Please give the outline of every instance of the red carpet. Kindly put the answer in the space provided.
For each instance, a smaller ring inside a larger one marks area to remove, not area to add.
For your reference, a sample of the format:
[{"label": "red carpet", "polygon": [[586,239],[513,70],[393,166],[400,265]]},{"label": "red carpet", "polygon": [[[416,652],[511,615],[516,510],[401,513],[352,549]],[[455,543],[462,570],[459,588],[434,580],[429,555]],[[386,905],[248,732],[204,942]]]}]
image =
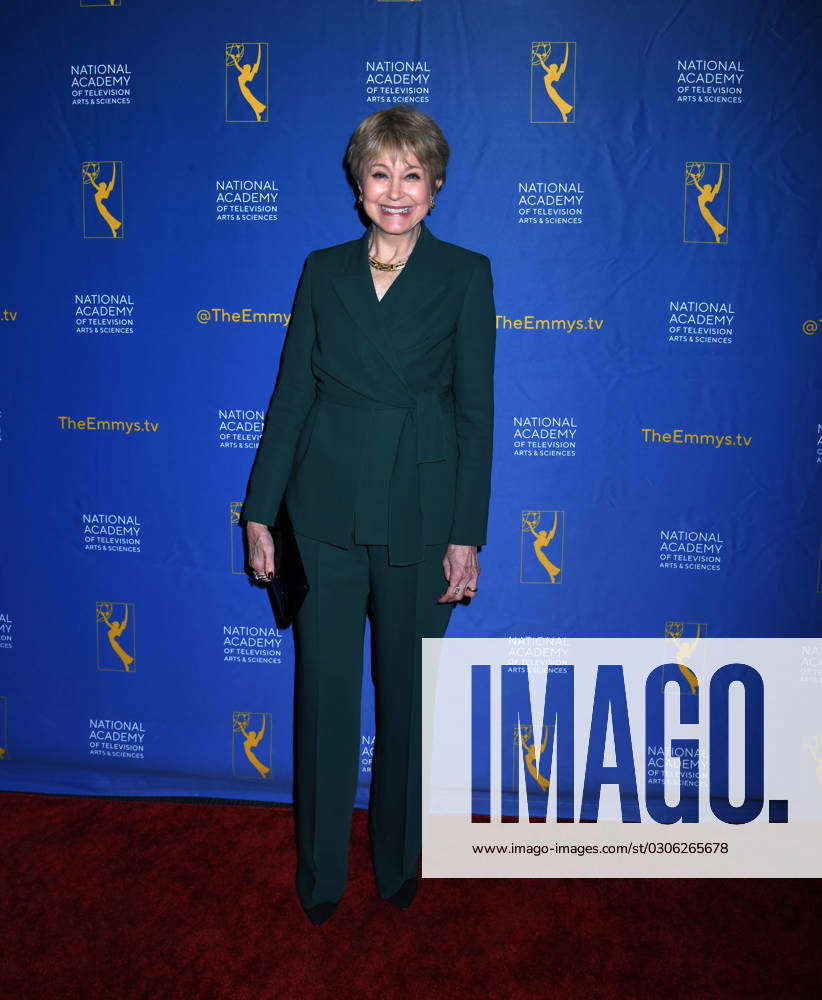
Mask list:
[{"label": "red carpet", "polygon": [[802,998],[819,996],[818,880],[423,880],[412,908],[401,912],[376,898],[368,856],[365,814],[354,815],[348,892],[333,918],[315,929],[301,911],[294,893],[293,825],[289,808],[0,794],[0,848],[2,852],[0,997],[4,1000],[273,1000],[435,998],[654,998]]}]

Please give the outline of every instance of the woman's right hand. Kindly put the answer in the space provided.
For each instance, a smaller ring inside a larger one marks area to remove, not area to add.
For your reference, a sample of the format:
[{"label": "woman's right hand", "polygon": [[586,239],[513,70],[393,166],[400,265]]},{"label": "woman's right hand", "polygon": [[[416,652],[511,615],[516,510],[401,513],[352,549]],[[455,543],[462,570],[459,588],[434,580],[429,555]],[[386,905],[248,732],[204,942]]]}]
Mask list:
[{"label": "woman's right hand", "polygon": [[272,537],[267,525],[248,521],[246,525],[249,555],[249,565],[254,573],[264,575],[267,580],[271,580],[275,572],[275,549]]}]

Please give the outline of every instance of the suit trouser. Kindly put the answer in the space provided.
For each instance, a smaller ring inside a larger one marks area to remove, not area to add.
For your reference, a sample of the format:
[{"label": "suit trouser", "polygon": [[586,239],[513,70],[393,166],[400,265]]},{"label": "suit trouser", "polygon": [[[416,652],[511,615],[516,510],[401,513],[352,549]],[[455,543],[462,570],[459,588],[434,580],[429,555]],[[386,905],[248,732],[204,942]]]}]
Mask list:
[{"label": "suit trouser", "polygon": [[351,543],[344,549],[297,533],[296,537],[310,588],[295,622],[296,678],[295,759],[295,813],[298,851],[297,892],[304,908],[342,898],[347,881],[350,829],[359,771],[364,628],[367,614],[371,625],[371,668],[375,689],[376,736],[373,755],[368,826],[378,895],[386,899],[417,872],[421,847],[421,637],[443,637],[454,605],[436,603],[447,585],[441,562],[448,545],[426,545],[424,562],[409,566],[389,566],[386,546]]}]

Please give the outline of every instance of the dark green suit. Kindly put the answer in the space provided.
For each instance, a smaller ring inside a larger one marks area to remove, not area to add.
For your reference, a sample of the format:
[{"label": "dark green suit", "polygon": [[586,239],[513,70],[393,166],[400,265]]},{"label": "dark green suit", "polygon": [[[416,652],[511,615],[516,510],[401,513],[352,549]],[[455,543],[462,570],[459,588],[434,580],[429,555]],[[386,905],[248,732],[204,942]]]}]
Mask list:
[{"label": "dark green suit", "polygon": [[364,619],[371,617],[377,720],[370,816],[372,851],[380,895],[389,896],[416,871],[419,849],[419,704],[420,636],[443,636],[453,606],[435,603],[447,584],[440,564],[448,543],[482,546],[485,542],[491,475],[495,314],[488,258],[437,239],[424,225],[407,265],[378,301],[367,261],[368,236],[309,254],[297,294],[280,367],[243,510],[244,519],[271,525],[284,495],[312,587],[296,622],[297,670],[297,765],[298,889],[304,906],[341,897],[347,873],[348,834],[357,778]]}]

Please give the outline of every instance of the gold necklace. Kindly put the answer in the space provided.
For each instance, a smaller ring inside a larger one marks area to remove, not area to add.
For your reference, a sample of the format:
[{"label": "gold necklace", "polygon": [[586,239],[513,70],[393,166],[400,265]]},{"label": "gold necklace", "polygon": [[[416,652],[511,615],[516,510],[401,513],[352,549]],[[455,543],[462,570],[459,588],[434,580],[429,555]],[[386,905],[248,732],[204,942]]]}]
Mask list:
[{"label": "gold necklace", "polygon": [[407,262],[407,258],[392,264],[386,264],[378,260],[369,254],[368,260],[371,267],[381,271],[396,271],[404,267]]},{"label": "gold necklace", "polygon": [[[380,261],[369,252],[368,257],[370,266],[378,270],[391,272],[399,270],[407,264],[408,257],[394,263],[387,264]],[[421,231],[421,227],[417,230],[417,234],[412,251],[416,245]]]}]

